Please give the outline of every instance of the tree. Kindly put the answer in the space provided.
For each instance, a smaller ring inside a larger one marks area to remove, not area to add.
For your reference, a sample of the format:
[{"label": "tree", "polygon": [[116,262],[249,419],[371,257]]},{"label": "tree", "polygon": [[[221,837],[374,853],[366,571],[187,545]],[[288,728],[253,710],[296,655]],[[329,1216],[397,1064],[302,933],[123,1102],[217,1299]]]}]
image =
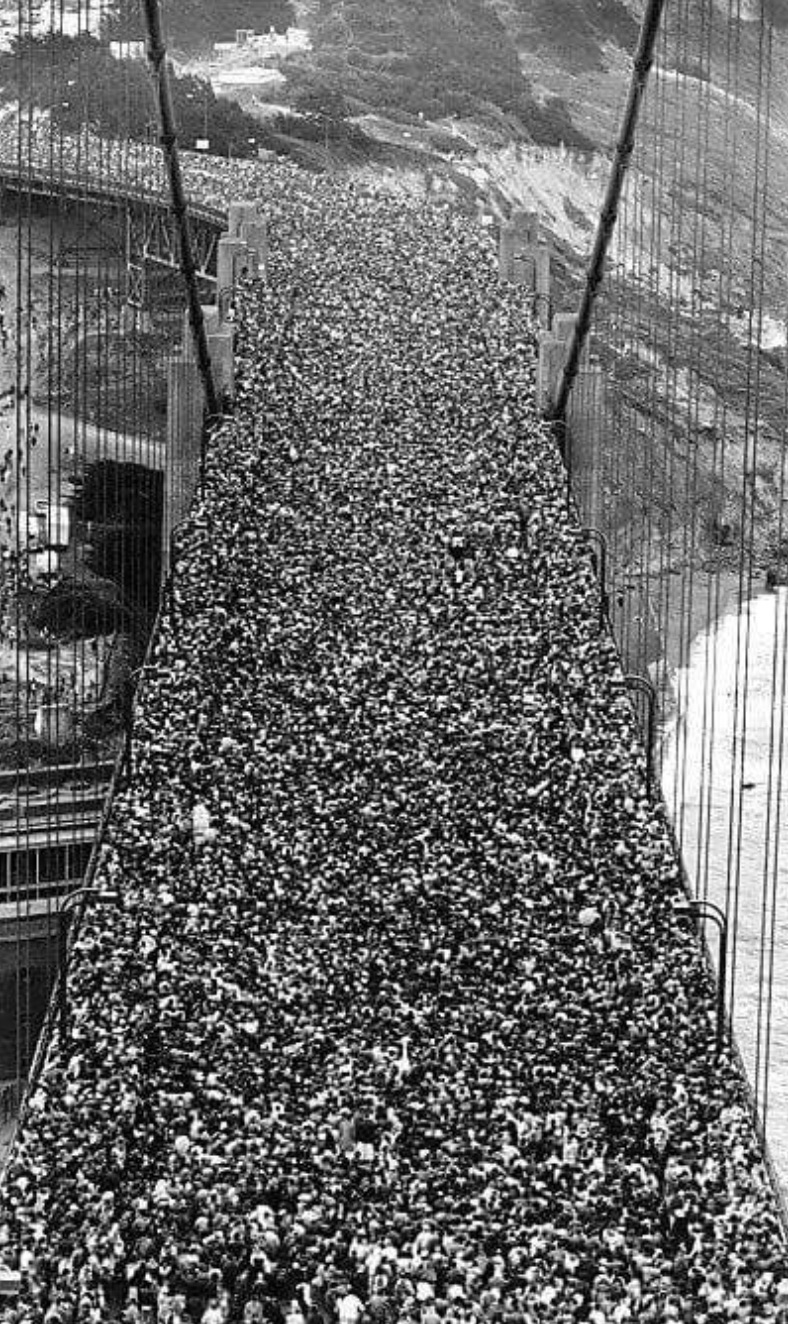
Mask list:
[{"label": "tree", "polygon": [[31,623],[39,630],[45,630],[60,639],[88,638],[126,630],[129,625],[128,613],[117,590],[110,586],[65,577],[44,594],[31,610]]},{"label": "tree", "polygon": [[788,27],[788,0],[763,0],[763,10],[764,18],[778,28],[783,29]]},{"label": "tree", "polygon": [[[49,35],[39,38],[16,39],[9,51],[0,53],[0,79],[9,97],[50,110],[54,120],[63,131],[75,132],[88,125],[106,137],[146,141],[159,120],[147,66],[137,61],[115,61],[107,45],[88,35],[75,38]],[[215,154],[255,157],[258,143],[264,143],[265,134],[258,121],[244,112],[235,102],[218,98],[209,82],[192,76],[171,78],[173,100],[181,141],[188,146],[207,134]]]},{"label": "tree", "polygon": [[300,113],[316,117],[329,122],[337,124],[347,119],[350,111],[345,97],[339,89],[324,82],[316,83],[311,86],[304,86],[294,99],[294,107]]},{"label": "tree", "polygon": [[163,475],[138,464],[99,460],[87,467],[77,490],[74,506],[75,519],[91,525],[90,550],[85,562],[92,573],[117,585],[130,612],[149,619],[156,611],[162,566]]}]

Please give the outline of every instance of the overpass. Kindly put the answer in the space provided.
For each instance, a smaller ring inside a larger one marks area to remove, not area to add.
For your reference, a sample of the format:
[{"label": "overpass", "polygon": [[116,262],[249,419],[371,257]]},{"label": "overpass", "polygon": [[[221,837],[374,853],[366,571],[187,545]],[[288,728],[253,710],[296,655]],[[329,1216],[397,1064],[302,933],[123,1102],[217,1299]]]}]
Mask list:
[{"label": "overpass", "polygon": [[[39,165],[0,158],[0,187],[5,195],[19,200],[40,199],[70,210],[98,211],[117,215],[124,244],[129,273],[132,277],[142,264],[149,264],[174,271],[180,271],[180,248],[177,229],[168,199],[163,192],[153,188],[129,187],[128,180],[66,170],[49,170]],[[215,285],[218,242],[226,226],[226,213],[197,203],[190,205],[189,212],[195,262],[200,280]]]}]

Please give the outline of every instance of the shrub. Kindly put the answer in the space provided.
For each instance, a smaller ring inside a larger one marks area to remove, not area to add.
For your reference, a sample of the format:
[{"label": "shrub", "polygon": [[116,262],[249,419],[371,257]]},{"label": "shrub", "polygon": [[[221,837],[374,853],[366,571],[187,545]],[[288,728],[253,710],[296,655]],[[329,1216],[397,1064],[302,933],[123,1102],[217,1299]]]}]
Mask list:
[{"label": "shrub", "polygon": [[128,624],[128,617],[119,595],[105,585],[90,584],[67,578],[62,580],[42,596],[31,611],[31,621],[37,630],[43,630],[60,639],[70,640],[111,634],[124,629]]},{"label": "shrub", "polygon": [[163,475],[141,465],[109,461],[100,461],[88,466],[78,485],[74,505],[75,517],[83,523],[91,522],[90,550],[86,559],[89,569],[100,578],[112,581],[121,591],[123,601],[133,615],[137,612],[149,617],[157,606],[162,564]]},{"label": "shrub", "polygon": [[557,98],[544,107],[537,103],[523,75],[515,46],[493,7],[483,0],[381,0],[346,0],[341,8],[322,3],[313,24],[314,51],[287,62],[287,72],[296,107],[322,85],[339,102],[390,115],[403,112],[438,120],[448,115],[472,118],[502,126],[542,143],[563,142],[580,150],[591,150],[592,143],[574,127],[564,102]]}]

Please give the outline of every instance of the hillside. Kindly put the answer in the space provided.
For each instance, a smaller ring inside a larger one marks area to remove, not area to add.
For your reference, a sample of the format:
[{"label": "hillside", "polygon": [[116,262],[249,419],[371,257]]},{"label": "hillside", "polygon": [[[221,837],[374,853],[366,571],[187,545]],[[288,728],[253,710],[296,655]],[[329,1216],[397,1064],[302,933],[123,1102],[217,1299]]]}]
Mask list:
[{"label": "hillside", "polygon": [[605,68],[605,47],[609,44],[629,50],[634,48],[638,32],[638,22],[632,7],[619,0],[549,0],[490,0],[503,26],[518,48],[545,52],[559,58],[564,70]]},{"label": "hillside", "polygon": [[313,45],[312,52],[288,63],[287,72],[292,89],[341,93],[353,114],[369,113],[436,120],[447,117],[469,118],[506,139],[592,148],[595,141],[574,127],[569,108],[559,94],[537,95],[522,65],[522,48],[550,53],[559,67],[604,68],[607,43],[632,47],[638,26],[620,0],[603,0],[601,8],[588,7],[589,16],[580,27],[580,41],[573,32],[579,0],[539,0],[533,5],[521,0],[431,0],[429,7],[410,0],[344,0],[342,4],[326,1],[306,9]]}]

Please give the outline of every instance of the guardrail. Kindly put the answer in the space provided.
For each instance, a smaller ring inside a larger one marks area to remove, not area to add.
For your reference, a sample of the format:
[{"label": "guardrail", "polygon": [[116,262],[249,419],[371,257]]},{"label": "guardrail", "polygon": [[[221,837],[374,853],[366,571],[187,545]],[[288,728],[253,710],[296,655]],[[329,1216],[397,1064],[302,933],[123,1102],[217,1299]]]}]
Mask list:
[{"label": "guardrail", "polygon": [[[94,810],[99,813],[103,804],[104,790],[90,787],[78,791],[74,790],[63,791],[55,789],[55,793],[25,803],[24,812],[20,815],[18,802],[4,803],[0,798],[0,824],[26,823],[41,818],[49,818],[55,810],[62,817],[81,816]],[[8,829],[0,826],[0,836]]]},{"label": "guardrail", "polygon": [[[40,167],[20,168],[17,161],[11,162],[0,159],[0,179],[6,186],[10,183],[22,189],[35,191],[36,187],[48,195],[64,194],[84,201],[131,202],[143,206],[155,206],[169,213],[171,204],[165,193],[154,189],[141,189],[129,188],[127,183],[119,179],[115,182],[66,171],[53,172]],[[227,214],[219,209],[206,206],[189,199],[190,217],[221,230],[227,225]]]},{"label": "guardrail", "polygon": [[84,787],[110,781],[114,764],[113,759],[102,759],[92,763],[42,764],[34,768],[20,769],[0,768],[0,796],[5,792],[14,792],[20,797],[37,793],[37,787],[42,791],[61,787],[69,783],[79,783]]},{"label": "guardrail", "polygon": [[[759,1145],[762,1161],[774,1198],[783,1243],[788,1249],[788,1197],[772,1154],[764,1120],[758,1107],[756,1096],[735,1031],[732,1008],[727,1005],[724,1017],[725,1042],[740,1079],[744,1098]],[[679,841],[661,785],[657,778],[650,778],[649,785],[653,806],[671,843],[675,859],[679,869],[684,893],[688,904],[697,900],[690,879]],[[711,984],[717,988],[720,975],[715,965],[710,945],[704,933],[701,940],[707,976]],[[603,612],[604,629],[616,649],[623,682],[627,679],[624,675],[625,665],[608,614]],[[581,513],[568,481],[568,501],[578,527],[582,528]],[[607,584],[600,578],[600,565],[596,569],[600,595],[604,601],[607,595]],[[635,717],[642,732],[640,716],[635,708]],[[644,746],[644,756],[648,765],[648,754]]]},{"label": "guardrail", "polygon": [[[104,806],[87,869],[82,884],[83,896],[69,927],[69,944],[73,944],[79,933],[87,905],[87,893],[94,887],[104,848],[107,843],[108,832],[117,795],[128,783],[133,773],[131,721],[127,726],[123,743],[116,758],[104,802]],[[28,1107],[53,1046],[58,1027],[59,992],[62,976],[60,972],[51,992],[48,1008],[21,1096],[17,1126],[23,1125]],[[143,663],[136,674],[139,678],[134,697],[138,702],[158,642],[163,618],[174,610],[174,589],[177,572],[177,529],[171,534],[171,550],[168,570],[162,587],[157,614],[152,627]],[[0,1168],[0,1181],[4,1170],[4,1163]]]}]

